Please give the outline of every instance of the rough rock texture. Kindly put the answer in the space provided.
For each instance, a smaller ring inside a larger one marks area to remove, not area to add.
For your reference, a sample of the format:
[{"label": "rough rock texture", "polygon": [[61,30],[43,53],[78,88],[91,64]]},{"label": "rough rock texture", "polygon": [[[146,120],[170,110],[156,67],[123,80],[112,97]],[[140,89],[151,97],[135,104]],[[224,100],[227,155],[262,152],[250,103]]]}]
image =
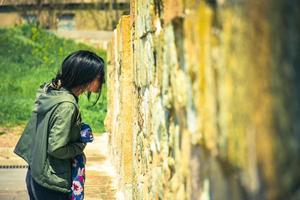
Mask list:
[{"label": "rough rock texture", "polygon": [[300,141],[300,4],[293,0],[205,0],[132,0],[130,17],[123,17],[115,33],[115,37],[111,44],[108,72],[109,109],[106,124],[110,134],[111,152],[120,175],[120,189],[126,199],[184,199],[201,200],[214,199],[218,200],[253,199],[300,199],[300,159],[299,155]]},{"label": "rough rock texture", "polygon": [[108,97],[108,111],[110,114],[105,118],[105,123],[107,130],[110,134],[110,150],[114,166],[119,174],[118,181],[121,195],[126,196],[131,195],[132,185],[132,176],[133,170],[132,166],[133,154],[133,138],[133,98],[134,87],[133,80],[133,72],[131,46],[131,39],[130,16],[122,16],[116,30],[115,29],[113,39],[108,49],[108,84],[109,90],[107,95]]}]

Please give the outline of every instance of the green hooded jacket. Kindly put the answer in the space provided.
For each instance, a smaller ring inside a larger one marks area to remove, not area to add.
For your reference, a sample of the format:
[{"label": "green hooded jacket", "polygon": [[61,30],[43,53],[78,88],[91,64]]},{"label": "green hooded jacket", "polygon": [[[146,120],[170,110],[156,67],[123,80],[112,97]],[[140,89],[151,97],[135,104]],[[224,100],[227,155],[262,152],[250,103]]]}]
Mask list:
[{"label": "green hooded jacket", "polygon": [[71,169],[72,159],[77,155],[82,154],[86,144],[80,142],[80,131],[81,119],[77,99],[74,95],[64,88],[58,90],[49,88],[49,84],[45,84],[38,89],[36,99],[31,117],[18,142],[14,150],[14,152],[25,160],[31,169],[31,173],[34,180],[41,185],[50,189],[66,193],[71,192]]}]

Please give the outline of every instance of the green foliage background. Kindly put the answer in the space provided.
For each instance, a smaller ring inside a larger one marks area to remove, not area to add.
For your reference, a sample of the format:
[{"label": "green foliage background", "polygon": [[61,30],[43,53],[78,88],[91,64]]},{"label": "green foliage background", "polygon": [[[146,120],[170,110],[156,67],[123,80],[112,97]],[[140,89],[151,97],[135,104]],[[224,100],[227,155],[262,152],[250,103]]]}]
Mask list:
[{"label": "green foliage background", "polygon": [[[26,123],[30,116],[34,101],[37,88],[43,83],[51,80],[56,74],[64,58],[72,52],[81,49],[90,50],[95,52],[106,60],[106,52],[103,50],[95,49],[84,44],[73,42],[75,41],[60,38],[49,32],[31,25],[24,25],[12,28],[0,29],[0,70],[1,68],[0,79],[1,82],[0,87],[0,126],[8,127]],[[80,96],[79,104],[82,115],[83,121],[91,125],[94,132],[101,132],[105,131],[103,122],[107,110],[106,89],[106,85],[104,85],[101,97],[96,105],[91,107],[92,103],[96,98],[97,94],[92,95],[89,103],[85,94]]]}]

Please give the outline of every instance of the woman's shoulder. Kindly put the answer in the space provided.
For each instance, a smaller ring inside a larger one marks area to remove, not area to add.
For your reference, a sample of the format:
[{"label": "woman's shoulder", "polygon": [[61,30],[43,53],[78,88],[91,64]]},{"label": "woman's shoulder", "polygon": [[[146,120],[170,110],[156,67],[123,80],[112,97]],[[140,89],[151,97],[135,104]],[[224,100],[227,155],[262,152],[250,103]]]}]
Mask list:
[{"label": "woman's shoulder", "polygon": [[51,121],[56,119],[60,119],[63,121],[69,121],[71,118],[72,120],[72,121],[80,119],[80,113],[76,106],[73,103],[69,102],[62,102],[58,104],[51,115],[50,120]]},{"label": "woman's shoulder", "polygon": [[67,112],[72,113],[76,111],[77,111],[77,105],[76,105],[73,103],[69,101],[64,101],[60,103],[59,103],[56,108],[56,112]]}]

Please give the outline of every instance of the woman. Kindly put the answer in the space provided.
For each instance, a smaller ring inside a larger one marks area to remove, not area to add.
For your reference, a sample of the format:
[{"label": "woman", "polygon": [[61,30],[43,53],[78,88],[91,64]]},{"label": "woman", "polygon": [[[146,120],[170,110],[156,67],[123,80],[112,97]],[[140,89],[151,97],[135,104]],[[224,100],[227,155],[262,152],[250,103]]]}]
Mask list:
[{"label": "woman", "polygon": [[104,60],[92,52],[80,50],[67,56],[63,62],[60,70],[54,79],[49,83],[43,84],[38,90],[34,108],[30,119],[22,135],[15,148],[14,152],[25,160],[29,166],[26,178],[27,189],[31,200],[67,200],[71,191],[71,168],[73,159],[78,155],[82,154],[87,143],[82,142],[80,133],[81,123],[80,113],[78,107],[78,96],[85,92],[96,92],[101,93],[101,88],[104,81]]}]

